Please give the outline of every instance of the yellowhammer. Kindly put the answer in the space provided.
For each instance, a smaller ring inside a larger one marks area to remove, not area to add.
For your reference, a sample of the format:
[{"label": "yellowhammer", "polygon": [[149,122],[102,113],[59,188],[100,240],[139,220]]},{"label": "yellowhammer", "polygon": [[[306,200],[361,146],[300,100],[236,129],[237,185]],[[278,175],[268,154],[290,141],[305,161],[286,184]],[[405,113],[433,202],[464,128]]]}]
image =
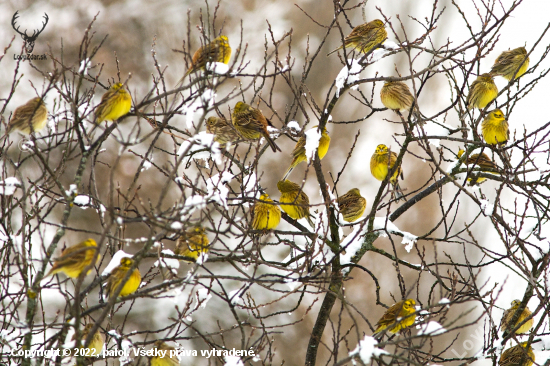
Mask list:
[{"label": "yellowhammer", "polygon": [[346,222],[353,222],[359,219],[363,214],[365,210],[367,202],[365,198],[361,196],[359,189],[353,188],[343,195],[337,198],[338,210],[342,214],[343,218]]},{"label": "yellowhammer", "polygon": [[387,37],[387,33],[384,26],[384,22],[378,18],[370,22],[360,25],[354,28],[350,34],[344,39],[344,46],[341,46],[329,53],[328,56],[344,47],[348,48],[352,48],[358,52],[365,54],[369,53],[373,49],[384,41]]},{"label": "yellowhammer", "polygon": [[[515,323],[511,325],[512,319],[514,314],[521,304],[521,300],[513,300],[510,308],[505,311],[502,317],[500,325],[500,329],[505,332],[505,336],[511,330],[515,327],[521,323],[526,319],[532,315],[531,311],[526,306]],[[534,321],[533,317],[525,322],[522,326],[515,331],[515,334],[520,334],[527,333],[533,325]]]},{"label": "yellowhammer", "polygon": [[281,212],[280,207],[276,206],[266,193],[261,195],[260,200],[255,203],[252,209],[252,228],[256,230],[269,230],[273,229],[278,226],[281,218]]},{"label": "yellowhammer", "polygon": [[[79,277],[83,270],[91,264],[97,249],[97,245],[96,241],[90,238],[78,244],[63,250],[60,257],[56,259],[51,269],[46,276],[49,276],[61,272],[72,278],[76,278]],[[96,262],[100,260],[100,255],[98,254]],[[91,269],[86,273],[86,275],[90,273]]]},{"label": "yellowhammer", "polygon": [[18,130],[25,134],[29,134],[32,132],[38,132],[46,126],[48,110],[42,98],[37,97],[30,100],[25,104],[16,108],[9,122],[7,129],[7,133],[10,133],[13,129]]},{"label": "yellowhammer", "polygon": [[183,235],[179,237],[177,241],[177,245],[175,250],[175,254],[187,257],[194,261],[203,253],[207,253],[209,249],[209,240],[205,233],[204,228],[200,227],[196,227],[189,230]]},{"label": "yellowhammer", "polygon": [[213,40],[213,41],[199,48],[193,55],[191,65],[180,82],[188,75],[199,70],[205,70],[207,63],[216,62],[228,64],[231,56],[232,51],[227,37],[225,35],[221,35]]},{"label": "yellowhammer", "polygon": [[154,356],[150,358],[149,363],[150,366],[177,366],[180,364],[179,360],[175,354],[171,355],[170,354],[171,351],[177,351],[174,347],[169,346],[164,342],[159,340],[155,342],[154,347],[163,353],[160,355]]},{"label": "yellowhammer", "polygon": [[498,93],[498,89],[491,75],[487,73],[484,73],[475,80],[470,87],[469,93],[467,97],[467,101],[468,109],[475,109],[473,108],[483,109],[497,97]]},{"label": "yellowhammer", "polygon": [[499,366],[531,366],[535,361],[535,356],[533,351],[530,346],[526,350],[527,342],[523,342],[519,344],[504,351],[501,356],[499,360]]},{"label": "yellowhammer", "polygon": [[223,149],[228,142],[233,142],[237,141],[241,138],[239,134],[236,130],[231,123],[224,118],[214,117],[212,116],[207,119],[206,124],[206,128],[207,132],[214,135],[214,141],[218,142]]},{"label": "yellowhammer", "polygon": [[[106,291],[109,295],[109,297],[112,297],[124,278],[126,274],[134,262],[133,259],[126,257],[122,257],[120,263],[120,265],[115,268],[111,273],[107,282]],[[133,271],[129,278],[122,288],[118,296],[123,297],[131,294],[136,291],[139,287],[141,283],[141,274],[137,268],[133,270]]]},{"label": "yellowhammer", "polygon": [[403,82],[399,81],[386,81],[380,92],[381,101],[386,108],[397,111],[409,111],[414,101],[414,97],[410,91],[409,87]]},{"label": "yellowhammer", "polygon": [[[286,180],[287,178],[295,167],[302,162],[307,160],[305,147],[306,143],[306,137],[304,133],[299,139],[292,152],[293,159],[282,180]],[[326,154],[329,148],[330,142],[330,137],[327,131],[324,127],[321,132],[321,138],[319,139],[318,152],[319,157],[321,161]],[[313,128],[318,128],[318,126],[314,126]]]},{"label": "yellowhammer", "polygon": [[247,140],[256,140],[264,136],[274,152],[281,151],[280,149],[271,138],[267,129],[268,124],[266,118],[259,109],[254,108],[247,104],[239,101],[235,106],[232,115],[232,123],[239,133]]},{"label": "yellowhammer", "polygon": [[281,208],[293,219],[298,220],[305,217],[310,225],[314,226],[309,210],[309,198],[303,191],[299,185],[288,180],[282,180],[277,183],[277,187],[281,194],[280,203]]},{"label": "yellowhammer", "polygon": [[[479,167],[484,171],[487,169],[498,169],[497,165],[484,153],[479,154],[473,154],[468,157],[465,161],[466,165],[473,165]],[[478,177],[473,184],[479,184],[485,181],[487,179],[483,177]],[[465,151],[461,148],[458,153],[458,158],[461,158]],[[468,178],[468,182],[472,182],[472,178]],[[489,173],[497,174],[493,172]],[[473,172],[476,173],[478,172]]]},{"label": "yellowhammer", "polygon": [[505,145],[509,138],[509,127],[508,122],[505,117],[503,113],[500,109],[495,109],[487,114],[481,125],[482,133],[484,139],[487,144],[494,145]]},{"label": "yellowhammer", "polygon": [[[78,354],[88,357],[95,357],[100,355],[103,349],[105,341],[103,336],[98,329],[93,336],[91,341],[87,348]],[[83,346],[89,333],[92,329],[94,325],[93,323],[89,323],[84,328],[81,333],[81,346]],[[74,342],[76,339],[76,332],[72,338]]]},{"label": "yellowhammer", "polygon": [[416,303],[414,299],[406,299],[395,304],[388,309],[376,324],[376,330],[372,336],[376,336],[389,327],[388,331],[393,334],[414,324],[416,317],[415,307]]},{"label": "yellowhammer", "polygon": [[526,71],[529,65],[529,58],[527,57],[527,51],[524,47],[520,47],[515,49],[507,51],[502,52],[496,59],[494,64],[491,69],[491,74],[498,75],[502,76],[509,81],[513,78],[518,78],[523,75]]},{"label": "yellowhammer", "polygon": [[129,112],[131,108],[132,103],[130,95],[122,83],[115,83],[110,88],[102,97],[100,104],[96,107],[95,113],[96,123],[100,123],[106,120],[115,121]]},{"label": "yellowhammer", "polygon": [[[388,173],[394,166],[397,160],[397,154],[394,152],[389,150],[387,146],[383,144],[379,144],[371,158],[370,165],[371,174],[379,181],[384,181]],[[394,172],[392,176],[389,180],[394,187],[397,198],[404,198],[403,194],[398,182],[398,175],[403,179],[403,172],[400,165]]]}]

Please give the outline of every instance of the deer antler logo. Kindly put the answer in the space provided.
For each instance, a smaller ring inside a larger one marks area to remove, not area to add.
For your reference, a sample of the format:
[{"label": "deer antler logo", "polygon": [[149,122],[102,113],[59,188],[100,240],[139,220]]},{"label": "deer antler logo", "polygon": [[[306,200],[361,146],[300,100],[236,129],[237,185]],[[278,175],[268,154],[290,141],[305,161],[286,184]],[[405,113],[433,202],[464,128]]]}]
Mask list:
[{"label": "deer antler logo", "polygon": [[45,28],[47,24],[49,19],[48,14],[44,13],[45,22],[43,22],[42,29],[38,30],[34,30],[32,35],[30,37],[27,33],[27,29],[23,33],[19,31],[19,27],[16,27],[16,21],[19,16],[17,10],[12,19],[12,26],[16,32],[20,34],[24,40],[26,52],[29,54],[32,53],[34,46],[36,40],[39,35]]}]

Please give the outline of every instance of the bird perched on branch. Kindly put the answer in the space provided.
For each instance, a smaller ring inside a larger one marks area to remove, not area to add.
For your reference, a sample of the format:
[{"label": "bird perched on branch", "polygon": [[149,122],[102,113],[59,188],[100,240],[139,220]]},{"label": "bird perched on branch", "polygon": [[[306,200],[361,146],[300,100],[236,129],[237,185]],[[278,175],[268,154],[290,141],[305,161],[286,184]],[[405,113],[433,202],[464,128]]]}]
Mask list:
[{"label": "bird perched on branch", "polygon": [[196,261],[201,254],[208,252],[209,248],[209,240],[205,233],[205,229],[201,227],[196,227],[189,230],[183,235],[179,237],[177,241],[177,245],[175,250],[175,254],[187,257],[194,261]]},{"label": "bird perched on branch", "polygon": [[246,103],[238,101],[235,106],[232,115],[232,122],[237,131],[247,140],[255,140],[264,137],[271,147],[274,152],[281,151],[270,136],[267,128],[268,124],[267,120],[260,110],[252,107]]},{"label": "bird perched on branch", "polygon": [[[291,154],[293,158],[290,165],[285,174],[282,180],[285,181],[295,167],[302,162],[307,161],[306,152],[305,145],[306,147],[306,136],[304,133],[299,139],[294,148]],[[321,131],[321,135],[318,146],[317,151],[320,159],[322,160],[328,151],[331,139],[325,127]],[[318,128],[318,126],[314,126],[313,128]]]},{"label": "bird perched on branch", "polygon": [[531,347],[526,348],[527,346],[527,342],[523,342],[519,344],[504,351],[501,356],[498,362],[499,366],[531,366],[535,361],[535,355]]},{"label": "bird perched on branch", "polygon": [[[371,174],[379,181],[384,181],[389,171],[394,168],[397,158],[397,154],[394,152],[389,150],[387,146],[383,144],[379,144],[371,158],[370,165]],[[397,199],[405,198],[404,196],[398,182],[399,175],[403,180],[403,171],[400,165],[394,172],[389,180],[389,182],[393,185]]]},{"label": "bird perched on branch", "polygon": [[354,28],[350,34],[344,39],[344,45],[330,52],[327,56],[343,48],[352,48],[358,52],[363,54],[367,54],[387,38],[387,33],[384,26],[384,22],[378,18],[370,22],[360,25]]},{"label": "bird perched on branch", "polygon": [[495,109],[487,114],[487,115],[482,122],[481,126],[482,132],[483,137],[486,143],[492,145],[505,145],[509,138],[509,127],[508,122],[505,117],[503,112],[499,109]]},{"label": "bird perched on branch", "polygon": [[228,65],[232,51],[227,36],[221,35],[209,43],[200,47],[193,55],[191,65],[185,74],[180,80],[178,84],[182,82],[186,76],[199,70],[206,70],[206,63],[218,62]]},{"label": "bird perched on branch", "polygon": [[[465,161],[466,165],[472,165],[480,167],[484,171],[494,169],[498,169],[497,165],[484,153],[479,154],[473,154],[468,157]],[[487,179],[483,177],[479,177],[472,183],[472,178],[468,178],[468,182],[470,182],[473,184],[479,184],[485,181]],[[463,149],[460,149],[457,155],[459,160],[465,152]],[[489,173],[497,174],[493,172]]]},{"label": "bird perched on branch", "polygon": [[281,194],[280,203],[281,208],[293,219],[298,220],[305,217],[313,228],[314,224],[311,218],[309,207],[309,198],[306,193],[302,190],[301,186],[288,180],[282,180],[277,183],[277,187]]},{"label": "bird perched on branch", "polygon": [[491,69],[491,74],[502,76],[509,81],[513,78],[516,79],[523,75],[526,72],[529,65],[529,59],[527,56],[527,51],[524,46],[511,50],[502,52],[497,58]]},{"label": "bird perched on branch", "polygon": [[171,351],[173,352],[177,350],[173,347],[169,346],[164,342],[159,340],[154,343],[154,347],[160,351],[166,351],[163,357],[161,354],[153,356],[149,359],[149,366],[176,366],[180,365],[179,360],[175,354],[171,355]]},{"label": "bird perched on branch", "polygon": [[337,198],[338,210],[342,214],[343,218],[346,222],[353,222],[359,219],[363,214],[365,210],[367,202],[365,198],[361,196],[359,189],[353,188],[343,195]]},{"label": "bird perched on branch", "polygon": [[[500,325],[500,329],[504,332],[504,337],[514,328],[532,315],[531,311],[526,306],[523,310],[519,316],[514,324],[511,323],[514,315],[517,310],[521,304],[521,300],[513,300],[511,303],[511,307],[504,312],[501,321]],[[521,334],[526,333],[530,330],[534,323],[534,319],[532,318],[528,320],[513,333],[516,334]]]},{"label": "bird perched on branch", "polygon": [[7,133],[10,133],[13,129],[18,130],[27,135],[33,132],[38,132],[46,126],[48,110],[47,109],[45,103],[41,97],[37,97],[30,100],[26,103],[15,110],[9,122],[7,129]]},{"label": "bird perched on branch", "polygon": [[125,115],[130,111],[132,103],[130,95],[122,83],[114,83],[102,97],[100,104],[96,107],[95,113],[96,123],[100,123],[106,120],[115,121]]},{"label": "bird perched on branch", "polygon": [[[383,104],[386,108],[396,111],[396,112],[409,111],[413,105],[414,101],[414,97],[410,91],[409,87],[404,82],[398,81],[386,81],[380,92],[380,97]],[[421,115],[416,106],[415,106],[412,112],[416,117],[418,121],[421,121]],[[421,122],[423,125],[425,122]]]},{"label": "bird perched on branch", "polygon": [[[91,264],[97,249],[97,244],[95,240],[90,238],[82,242],[71,247],[69,247],[63,250],[60,257],[56,259],[52,267],[46,276],[49,276],[61,272],[72,278],[78,278],[84,269]],[[101,257],[98,253],[96,260],[96,264]],[[91,268],[90,268],[86,274],[90,274]]]},{"label": "bird perched on branch", "polygon": [[[101,353],[104,347],[105,340],[103,336],[98,329],[94,334],[90,343],[87,348],[86,348],[79,354],[91,357],[98,357]],[[84,346],[84,343],[87,338],[89,333],[95,325],[92,323],[88,323],[82,331],[80,339],[81,339],[81,345]],[[74,342],[76,339],[76,332],[72,338]]]},{"label": "bird perched on branch", "polygon": [[[127,257],[123,257],[120,261],[120,265],[115,268],[111,273],[106,286],[106,291],[110,297],[112,297],[124,278],[126,274],[133,264],[134,260]],[[123,286],[118,296],[123,297],[131,294],[136,291],[139,287],[141,283],[141,275],[138,269],[135,268],[125,284]]]},{"label": "bird perched on branch", "polygon": [[281,218],[281,209],[270,199],[268,195],[264,193],[260,197],[259,201],[255,203],[252,209],[252,228],[256,230],[271,230],[278,226]]},{"label": "bird perched on branch", "polygon": [[389,332],[393,334],[414,324],[416,317],[416,311],[415,307],[416,303],[414,299],[406,299],[391,306],[384,314],[376,324],[376,329],[373,336],[379,336],[384,330],[388,329]]},{"label": "bird perched on branch", "polygon": [[218,142],[223,149],[228,142],[233,142],[238,141],[241,137],[237,131],[229,121],[224,118],[221,118],[212,116],[207,119],[206,124],[206,128],[207,132],[214,135],[214,141]]},{"label": "bird perched on branch", "polygon": [[484,73],[476,78],[476,80],[471,84],[468,96],[467,97],[467,103],[468,109],[475,109],[473,108],[483,109],[489,104],[497,97],[498,93],[498,89],[494,81],[492,76],[488,73]]}]

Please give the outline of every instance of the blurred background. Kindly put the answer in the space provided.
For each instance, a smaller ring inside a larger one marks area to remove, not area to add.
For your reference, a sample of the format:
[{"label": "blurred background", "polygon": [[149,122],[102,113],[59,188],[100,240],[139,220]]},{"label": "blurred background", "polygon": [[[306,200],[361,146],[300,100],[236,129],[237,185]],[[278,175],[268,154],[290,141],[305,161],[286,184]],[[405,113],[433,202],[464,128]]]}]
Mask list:
[{"label": "blurred background", "polygon": [[[33,54],[52,53],[60,58],[62,44],[64,63],[78,69],[80,44],[85,29],[97,15],[92,29],[96,44],[105,37],[105,41],[92,61],[94,74],[103,65],[100,81],[106,85],[113,78],[117,81],[116,53],[123,82],[131,72],[129,88],[134,100],[141,100],[152,86],[152,76],[155,72],[152,48],[170,86],[174,86],[188,68],[181,53],[184,43],[194,52],[200,45],[200,16],[208,13],[204,1],[87,0],[55,1],[3,1],[0,5],[0,37],[2,50],[16,34],[11,47],[2,60],[0,71],[0,104],[11,88],[16,64],[12,54],[19,53],[22,41],[10,25],[12,14],[19,9],[21,29],[37,28],[45,11],[49,17],[49,23],[36,42]],[[243,34],[242,44],[247,46],[248,73],[254,73],[262,65],[269,24],[276,39],[292,29],[292,77],[300,80],[308,42],[310,52],[317,49],[327,30],[314,23],[304,12],[321,24],[329,25],[334,16],[333,2],[326,0],[269,1],[265,0],[233,0],[220,2],[215,27],[227,36],[235,52]],[[328,130],[332,139],[329,153],[322,163],[324,171],[335,176],[341,169],[356,135],[360,131],[359,141],[337,187],[339,195],[357,186],[367,199],[367,213],[380,184],[369,173],[368,160],[378,144],[383,143],[398,151],[402,130],[393,111],[384,111],[356,124],[328,124]],[[545,0],[528,0],[521,3],[499,32],[499,40],[490,55],[480,61],[480,72],[487,72],[501,51],[526,45],[529,50],[548,24],[549,3]],[[308,295],[297,310],[274,319],[274,323],[302,321],[271,336],[277,354],[272,364],[303,364],[307,344],[321,300],[304,316],[316,295]],[[367,21],[381,17],[381,12],[390,19],[399,39],[388,29],[389,39],[397,43],[405,39],[397,17],[402,21],[409,40],[414,40],[425,32],[416,21],[431,16],[433,2],[429,0],[368,0],[365,9]],[[176,305],[182,306],[195,289],[187,289],[175,298],[139,300],[133,307],[122,333],[162,328],[172,321]],[[317,57],[306,84],[317,105],[324,106],[332,82],[343,66],[336,55],[325,56],[342,42],[339,33],[333,30]],[[476,278],[476,283],[490,289],[495,283],[500,291],[492,317],[498,324],[503,309],[508,308],[511,300],[522,297],[526,283],[505,266],[497,263]],[[549,120],[543,108],[550,82],[543,78],[530,95],[518,101],[509,119],[512,132],[532,131]],[[363,272],[355,271],[345,285],[345,298],[374,324],[386,309],[376,305],[374,282]],[[450,41],[453,48],[470,37],[464,21],[450,0],[436,2],[436,12],[444,11],[430,39],[436,48]],[[441,218],[438,195],[431,194],[394,222],[401,229],[420,236],[431,230]],[[284,152],[264,155],[259,168],[260,183],[274,199],[278,199],[276,184],[288,166],[294,142],[283,135],[277,142]],[[381,302],[390,305],[401,299],[394,264],[389,260],[370,251],[359,263],[373,272],[381,282]],[[446,255],[458,262],[476,263],[482,259],[482,252],[467,244],[465,252],[458,238],[456,244],[421,241],[415,245],[429,263]],[[450,105],[451,91],[445,75],[439,74],[429,80],[419,99],[420,110],[427,116]],[[205,308],[195,313],[195,327],[204,333],[233,325],[235,320],[227,315],[227,305],[215,296]],[[459,334],[446,357],[473,356],[484,344],[474,337],[477,327],[472,326],[442,337],[434,349],[442,350]],[[3,115],[6,121],[15,108],[35,95],[30,83],[40,91],[44,79],[25,61],[18,65],[23,75]],[[404,180],[401,186],[410,192],[424,185],[432,174],[432,167],[420,158],[407,154],[404,159]],[[410,73],[406,56],[402,53],[385,58],[362,72],[363,77],[406,75]],[[469,228],[480,245],[503,254],[505,249],[487,217],[482,216]],[[332,114],[334,122],[356,120],[371,112],[352,97],[355,90],[341,98]],[[115,174],[118,186],[124,188],[129,186],[142,159],[128,152],[124,154]],[[140,175],[141,199],[158,199],[157,187],[166,181],[152,169]],[[426,303],[433,277],[416,288],[417,272],[400,267],[405,283],[413,287],[411,296],[421,304]],[[273,90],[273,108],[283,117],[294,96],[280,79]],[[70,223],[77,228],[98,228],[99,220],[96,211],[75,208]],[[481,24],[475,6],[481,6],[481,1],[456,0],[473,28],[478,30]],[[460,202],[456,223],[470,222],[480,208],[465,197]],[[477,318],[485,310],[478,304],[470,302],[450,308],[449,320],[474,307],[469,319]],[[397,257],[414,264],[421,263],[417,250],[406,252],[399,237],[393,237]],[[310,171],[305,190],[314,204],[322,202],[314,172]],[[64,306],[64,298],[56,297],[57,289],[53,295],[42,294],[48,304],[46,318],[55,316],[55,308]],[[383,107],[378,97],[382,83],[360,85],[359,90],[367,95],[374,94],[374,107]],[[120,230],[119,235],[126,238],[140,238],[149,230],[136,224]],[[532,65],[538,61],[549,43],[547,34],[530,56]],[[210,349],[201,339],[178,342],[186,349]],[[118,142],[111,140],[106,143],[105,161],[115,160]],[[360,7],[346,13],[354,26],[364,23]],[[253,286],[250,291],[257,303],[268,302],[273,298]],[[443,141],[446,158],[451,159],[461,146],[457,143]],[[296,296],[271,305],[271,311],[293,307]],[[216,91],[220,98],[239,85],[239,80],[232,80]],[[337,332],[329,325],[325,330],[323,342],[329,349]],[[286,247],[270,249],[269,256],[280,261],[289,253]],[[496,182],[486,182],[481,189],[491,201],[495,196]],[[62,241],[67,244],[84,240],[83,233],[69,232]],[[392,244],[388,238],[379,238],[374,245],[393,254]],[[173,188],[168,194],[166,206],[181,199],[181,190]],[[215,273],[232,273],[229,265],[207,264]],[[358,334],[373,334],[368,325],[357,316]],[[206,365],[209,361],[200,357],[184,359],[185,365]],[[458,127],[457,113],[452,109],[445,118],[445,123]],[[279,128],[285,124],[260,103],[260,107]],[[151,158],[161,166],[171,159],[156,151]],[[428,59],[423,56],[414,61],[414,70],[424,69]],[[329,353],[325,347],[321,347],[317,364],[325,364]],[[443,203],[457,192],[449,185],[444,188]],[[42,71],[52,67],[52,60],[34,62]],[[293,172],[295,180],[303,175],[306,167],[303,163]],[[62,211],[58,208],[48,217],[51,222],[58,221]],[[516,199],[515,193],[504,190],[503,202]],[[354,322],[344,316],[341,332],[346,331]],[[185,116],[173,118],[182,130],[186,128]],[[51,237],[57,228],[43,227],[44,238]],[[237,290],[242,284],[226,281],[227,290]],[[221,110],[227,116],[239,96]],[[144,260],[141,270],[145,274],[154,260]],[[413,146],[410,152],[424,158],[422,148]],[[110,166],[98,167],[98,176],[110,172]],[[21,168],[29,178],[34,174],[31,166]],[[178,274],[183,275],[191,266],[183,263]],[[507,84],[502,78],[496,78],[499,89]],[[164,137],[168,149],[173,149],[171,138]],[[92,105],[98,104],[102,93],[96,93]],[[495,4],[495,14],[502,14],[501,4]],[[340,18],[346,36],[351,30]],[[311,112],[309,129],[317,123]],[[296,119],[302,126],[306,118],[299,114]],[[341,307],[338,303],[333,310],[335,319]],[[173,249],[175,242],[166,241],[163,245]],[[539,304],[535,298],[529,305],[532,310]],[[290,225],[282,223],[279,230],[291,229]],[[502,5],[507,8],[513,1],[503,0]],[[543,363],[545,356],[542,352],[536,361]],[[542,69],[549,68],[548,60],[543,60]],[[41,248],[36,248],[36,258],[41,258]],[[208,2],[211,13],[217,3]],[[144,147],[134,149],[138,154],[146,151]],[[125,251],[134,252],[139,248],[127,247]],[[16,145],[9,154],[19,154]],[[350,350],[341,349],[342,358]],[[119,319],[111,319],[114,328]],[[526,74],[527,81],[535,76]],[[471,74],[470,83],[477,77]]]}]

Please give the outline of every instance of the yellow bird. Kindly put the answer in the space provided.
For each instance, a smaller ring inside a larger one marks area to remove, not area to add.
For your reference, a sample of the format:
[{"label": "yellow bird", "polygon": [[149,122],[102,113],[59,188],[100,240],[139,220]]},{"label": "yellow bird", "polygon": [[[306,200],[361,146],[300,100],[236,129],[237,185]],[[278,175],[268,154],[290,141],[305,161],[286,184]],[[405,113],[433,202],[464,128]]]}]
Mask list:
[{"label": "yellow bird", "polygon": [[[479,154],[473,154],[468,157],[465,161],[466,165],[473,165],[478,167],[482,169],[482,171],[486,171],[486,169],[498,169],[497,165],[484,153]],[[482,177],[478,177],[472,184],[479,184],[485,181],[487,179]],[[457,155],[458,155],[459,160],[465,152],[463,149],[460,149]],[[472,178],[467,178],[468,182],[472,182]],[[496,174],[495,172],[489,172],[492,174]],[[477,171],[473,173],[478,173]]]},{"label": "yellow bird", "polygon": [[386,108],[396,111],[408,111],[412,106],[414,101],[414,97],[410,91],[409,87],[403,82],[399,81],[386,81],[380,92],[380,97],[383,104]]},{"label": "yellow bird", "polygon": [[485,73],[477,77],[470,87],[469,93],[467,97],[467,101],[468,109],[475,109],[473,108],[483,109],[497,97],[498,93],[498,89],[491,75],[487,73]]},{"label": "yellow bird", "polygon": [[180,82],[181,83],[186,76],[199,70],[206,70],[206,63],[217,62],[228,65],[232,51],[227,36],[221,35],[213,40],[213,41],[199,48],[193,55],[191,65]]},{"label": "yellow bird", "polygon": [[306,218],[311,226],[314,227],[314,222],[312,221],[309,209],[309,198],[306,193],[302,190],[301,186],[288,180],[282,180],[277,183],[277,187],[281,194],[280,203],[281,208],[293,219],[298,220],[302,218]]},{"label": "yellow bird", "polygon": [[218,142],[223,149],[228,142],[233,142],[237,141],[241,138],[239,134],[236,130],[231,123],[224,118],[214,117],[212,116],[207,119],[206,124],[206,131],[209,133],[214,135],[214,141]]},{"label": "yellow bird", "polygon": [[370,22],[360,25],[354,28],[350,34],[344,39],[344,45],[330,52],[327,56],[343,48],[352,48],[360,53],[367,54],[387,38],[387,33],[383,21],[379,19],[376,19]]},{"label": "yellow bird", "polygon": [[343,195],[337,198],[338,210],[342,214],[343,218],[346,222],[353,222],[359,219],[363,214],[365,210],[367,202],[365,198],[361,196],[359,189],[353,188]]},{"label": "yellow bird", "polygon": [[[293,158],[290,165],[285,174],[282,180],[286,180],[292,171],[296,166],[302,162],[307,161],[305,145],[306,145],[306,137],[304,133],[299,139],[293,150],[291,154]],[[321,138],[319,139],[318,152],[319,158],[322,160],[328,151],[331,139],[327,131],[324,127],[321,132]],[[318,125],[317,125],[312,128],[318,128]]]},{"label": "yellow bird", "polygon": [[[90,238],[78,244],[63,250],[60,257],[56,259],[52,267],[46,276],[48,276],[62,272],[72,278],[78,278],[84,269],[91,264],[97,249],[97,244],[95,240]],[[96,261],[97,264],[101,256],[98,254]],[[91,269],[86,274],[86,275],[90,273]]]},{"label": "yellow bird", "polygon": [[[124,278],[126,274],[134,262],[133,259],[126,257],[122,257],[120,263],[120,265],[115,268],[111,273],[107,282],[106,291],[109,295],[109,297],[112,297]],[[132,273],[127,281],[123,286],[118,296],[121,297],[129,295],[135,292],[139,287],[141,283],[141,275],[137,267]]]},{"label": "yellow bird", "polygon": [[255,140],[264,137],[272,148],[273,152],[281,151],[280,149],[271,138],[267,129],[268,124],[267,120],[260,110],[252,107],[245,103],[238,101],[235,106],[232,115],[232,122],[237,131],[247,140]]},{"label": "yellow bird", "polygon": [[[387,146],[383,144],[379,144],[371,158],[370,165],[371,174],[379,181],[384,181],[388,173],[394,166],[397,160],[397,154],[394,152],[389,150]],[[396,193],[397,199],[404,198],[404,196],[398,182],[398,177],[403,178],[403,171],[400,165],[394,172],[392,176],[389,180],[393,186]]]},{"label": "yellow bird", "polygon": [[178,366],[180,363],[178,357],[174,354],[172,355],[169,353],[177,351],[174,347],[169,346],[164,342],[159,340],[154,343],[154,347],[158,350],[163,352],[164,356],[160,355],[154,356],[149,359],[149,366]]},{"label": "yellow bird", "polygon": [[100,104],[96,107],[95,113],[96,123],[100,123],[107,120],[116,121],[130,111],[132,104],[131,97],[130,95],[122,83],[115,83],[110,88],[102,97]]},{"label": "yellow bird", "polygon": [[527,56],[527,51],[524,47],[520,47],[515,49],[507,51],[502,52],[497,58],[491,70],[491,74],[496,75],[502,76],[509,81],[513,78],[516,79],[523,75],[526,72],[529,65],[529,59]]},{"label": "yellow bird", "polygon": [[494,145],[505,145],[509,138],[509,127],[508,122],[505,117],[503,113],[500,109],[495,109],[487,114],[481,125],[482,133],[484,139],[487,144]]},{"label": "yellow bird", "polygon": [[386,329],[393,334],[414,324],[416,317],[415,307],[416,303],[414,299],[406,299],[395,304],[388,309],[376,324],[376,330],[372,336],[377,336]]},{"label": "yellow bird", "polygon": [[[514,324],[511,324],[514,314],[521,304],[521,300],[513,300],[510,308],[505,311],[502,317],[500,325],[500,329],[506,333],[507,333],[532,315],[531,311],[526,306],[519,316],[517,320]],[[520,334],[527,333],[532,327],[535,319],[531,318],[524,323],[521,327],[516,330],[514,334]]]},{"label": "yellow bird", "polygon": [[504,351],[501,356],[498,362],[499,366],[531,366],[535,361],[535,355],[531,347],[527,348],[527,342],[523,342],[519,344]]},{"label": "yellow bird", "polygon": [[256,230],[269,230],[273,229],[277,227],[280,221],[281,217],[281,209],[270,199],[268,195],[264,193],[261,195],[260,200],[255,203],[252,209],[252,228]]},{"label": "yellow bird", "polygon": [[10,133],[13,129],[18,130],[27,135],[33,132],[39,132],[46,126],[48,110],[47,109],[45,103],[42,98],[37,97],[30,100],[25,104],[16,108],[11,118],[7,127],[7,133]]},{"label": "yellow bird", "polygon": [[[94,357],[99,356],[102,352],[104,345],[105,341],[103,336],[98,329],[93,336],[91,341],[87,348],[78,355],[83,355],[89,357]],[[83,346],[87,338],[89,333],[92,329],[94,325],[93,323],[89,323],[84,328],[81,333],[81,346]],[[76,332],[72,338],[74,342],[76,339]]]},{"label": "yellow bird", "polygon": [[189,230],[183,235],[179,237],[177,241],[177,245],[175,250],[175,254],[190,258],[194,263],[202,253],[207,253],[209,249],[209,245],[210,243],[208,238],[205,234],[205,229],[201,227],[196,227]]}]

